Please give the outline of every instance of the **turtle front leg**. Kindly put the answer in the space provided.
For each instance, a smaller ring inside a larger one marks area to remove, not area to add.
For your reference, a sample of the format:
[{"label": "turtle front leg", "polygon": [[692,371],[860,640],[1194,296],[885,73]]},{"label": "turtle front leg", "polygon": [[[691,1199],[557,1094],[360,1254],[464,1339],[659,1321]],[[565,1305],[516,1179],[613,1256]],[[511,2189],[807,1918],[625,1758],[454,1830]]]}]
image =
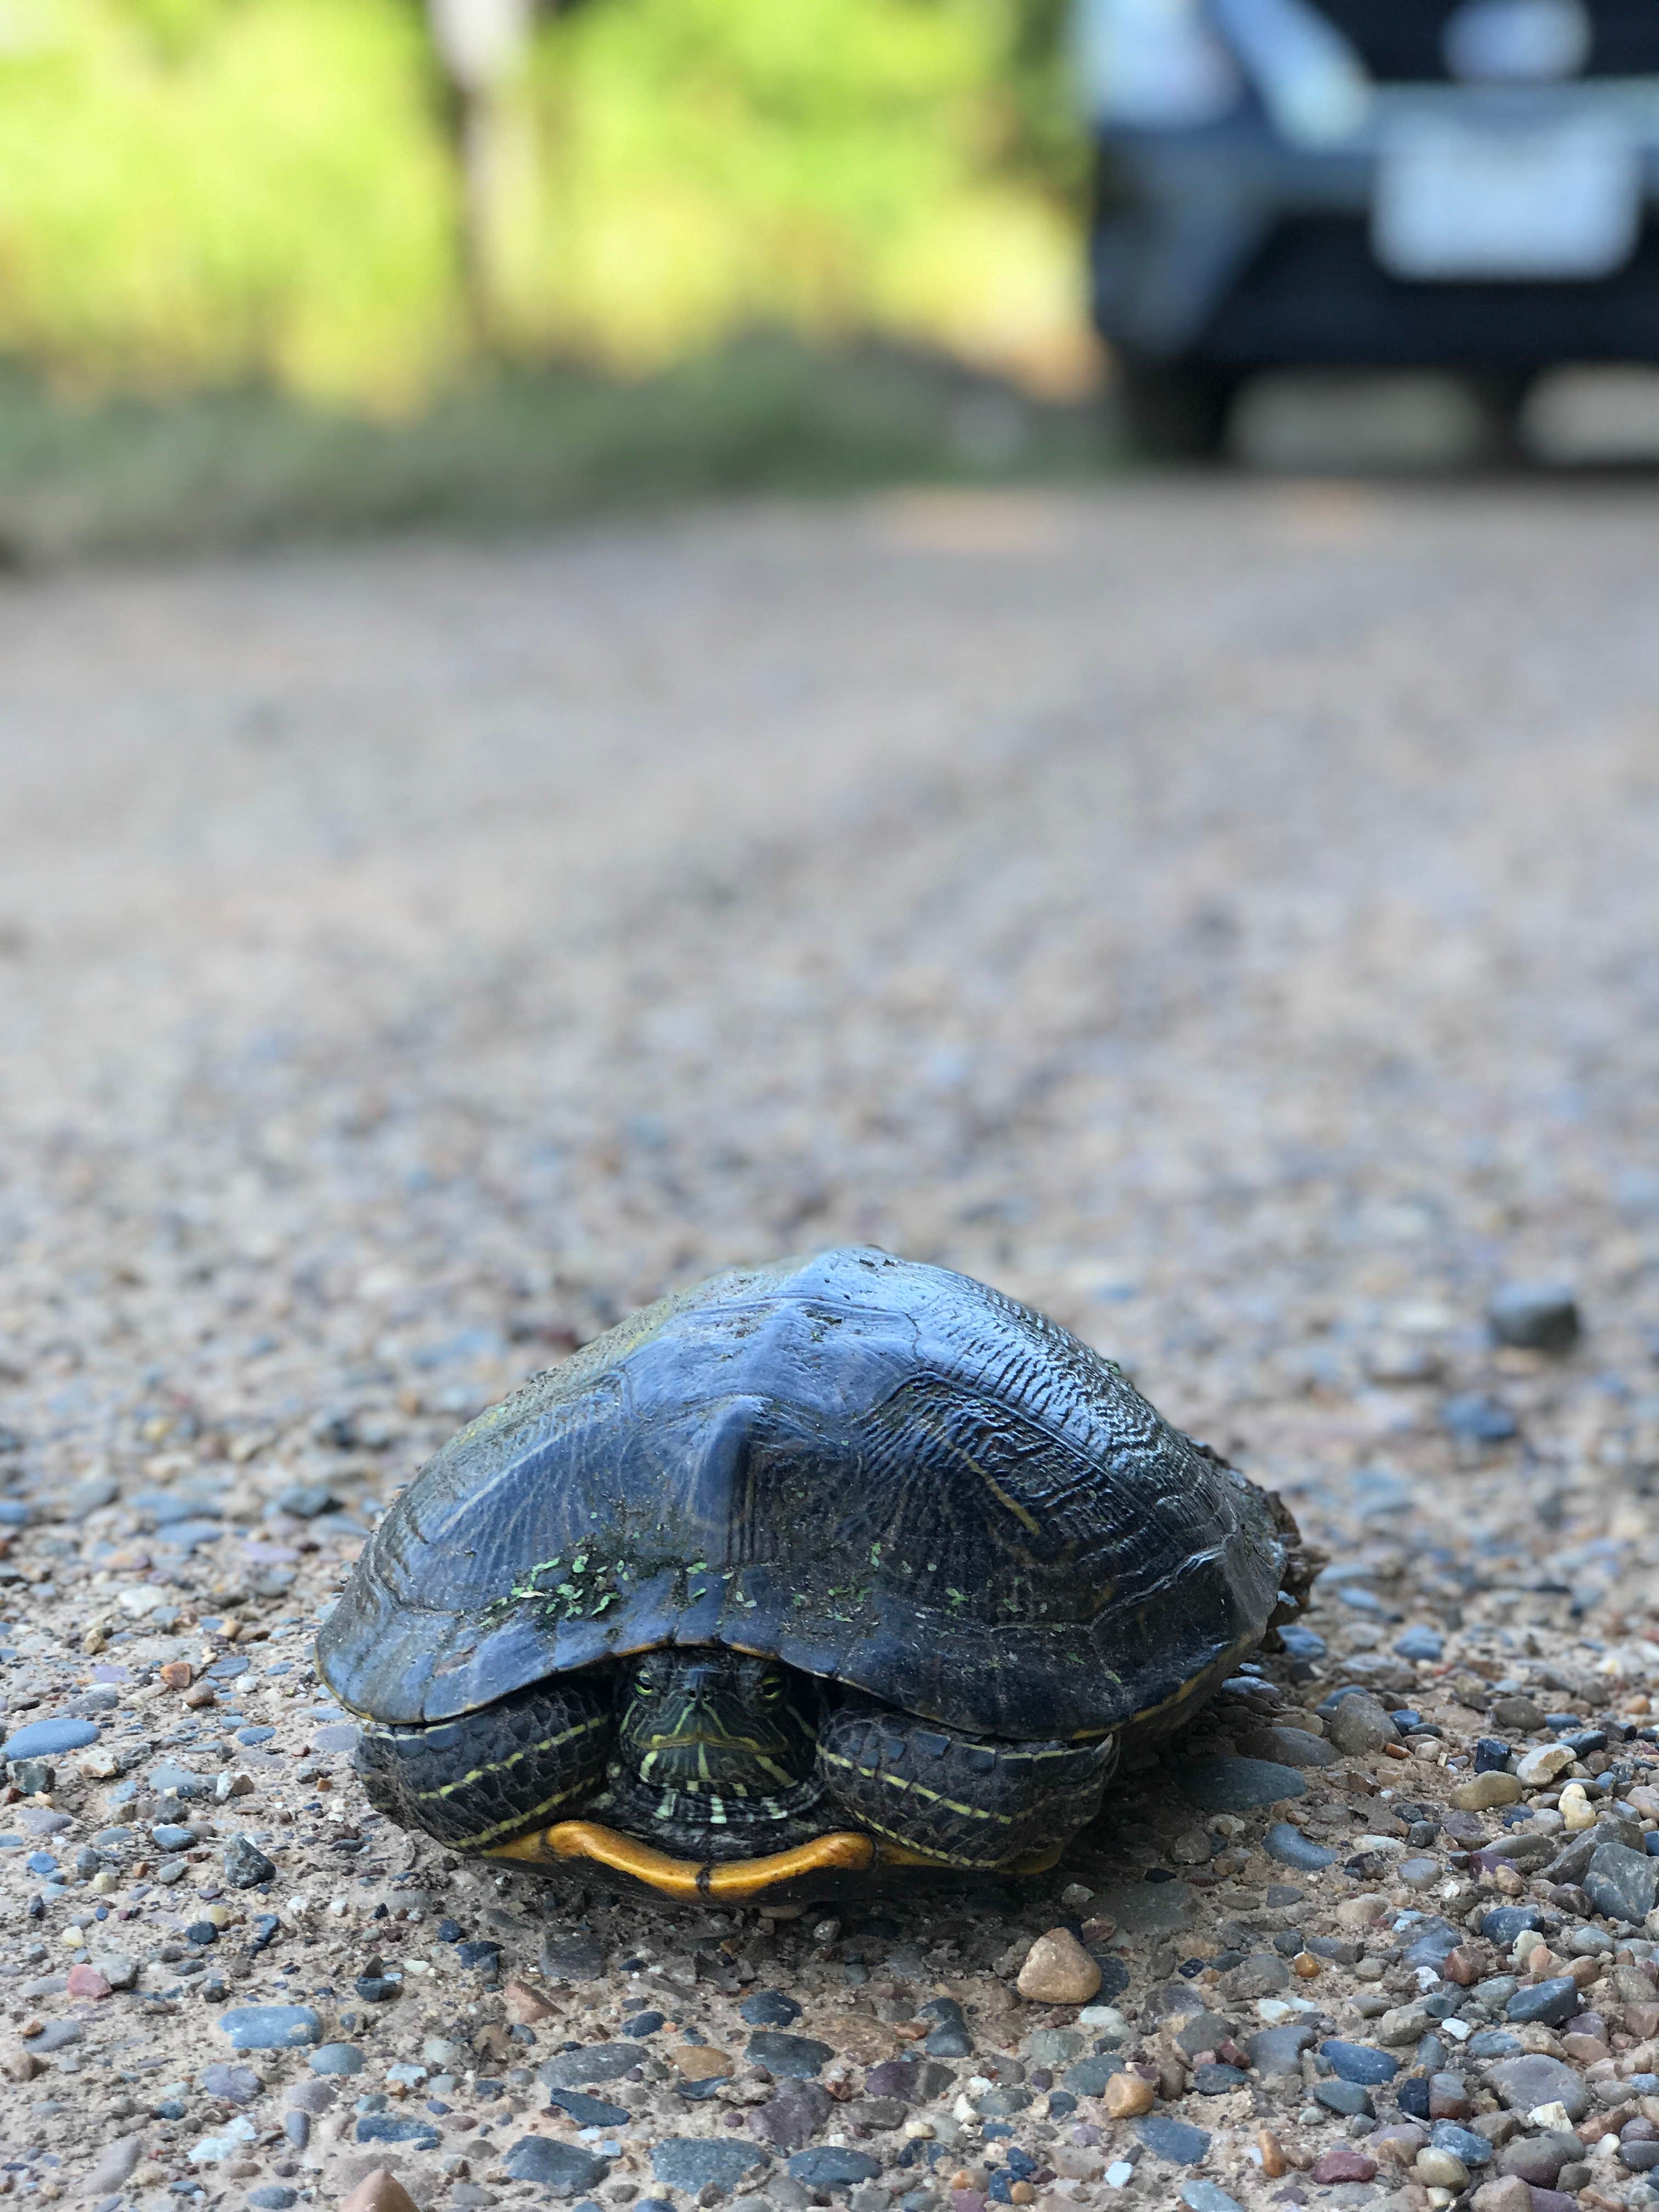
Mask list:
[{"label": "turtle front leg", "polygon": [[1118,1756],[1115,1737],[1085,1741],[1019,1741],[955,1731],[867,1700],[848,1699],[824,1717],[818,1731],[817,1763],[828,1793],[850,1823],[947,1865],[986,1871],[1005,1869],[1062,1844],[1095,1815]]},{"label": "turtle front leg", "polygon": [[609,1668],[546,1680],[488,1707],[447,1722],[405,1728],[366,1723],[354,1762],[371,1804],[403,1826],[422,1830],[454,1850],[484,1851],[550,1820],[568,1818],[603,1787],[613,1729],[613,1689]]}]

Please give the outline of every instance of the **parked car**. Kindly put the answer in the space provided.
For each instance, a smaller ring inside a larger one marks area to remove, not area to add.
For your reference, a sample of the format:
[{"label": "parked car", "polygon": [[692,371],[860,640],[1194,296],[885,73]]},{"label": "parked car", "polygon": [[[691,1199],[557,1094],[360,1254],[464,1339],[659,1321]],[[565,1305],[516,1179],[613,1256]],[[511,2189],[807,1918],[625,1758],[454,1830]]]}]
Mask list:
[{"label": "parked car", "polygon": [[1501,424],[1511,424],[1533,378],[1560,363],[1659,362],[1659,0],[1078,0],[1074,20],[1078,70],[1100,155],[1091,252],[1094,318],[1115,354],[1125,419],[1141,445],[1168,453],[1208,454],[1220,447],[1232,398],[1253,372],[1285,367],[1435,368],[1467,373]]}]

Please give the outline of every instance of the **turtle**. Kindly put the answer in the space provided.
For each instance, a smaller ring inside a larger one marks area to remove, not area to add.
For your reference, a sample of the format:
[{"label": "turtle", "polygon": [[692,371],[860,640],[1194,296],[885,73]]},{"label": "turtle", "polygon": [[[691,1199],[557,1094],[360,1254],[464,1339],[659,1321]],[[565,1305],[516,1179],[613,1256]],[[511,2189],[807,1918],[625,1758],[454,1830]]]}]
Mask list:
[{"label": "turtle", "polygon": [[471,1422],[439,1450],[377,1526],[316,1642],[320,1677],[361,1726],[355,1765],[374,1808],[449,1847],[550,1872],[609,1870],[621,1887],[668,1898],[834,1896],[858,1885],[1042,1871],[1099,1810],[1126,1741],[1179,1727],[1296,1602],[1297,1530],[1282,1504],[1162,1418],[1117,1365],[1047,1316],[966,1274],[853,1245],[723,1273],[638,1311]]}]

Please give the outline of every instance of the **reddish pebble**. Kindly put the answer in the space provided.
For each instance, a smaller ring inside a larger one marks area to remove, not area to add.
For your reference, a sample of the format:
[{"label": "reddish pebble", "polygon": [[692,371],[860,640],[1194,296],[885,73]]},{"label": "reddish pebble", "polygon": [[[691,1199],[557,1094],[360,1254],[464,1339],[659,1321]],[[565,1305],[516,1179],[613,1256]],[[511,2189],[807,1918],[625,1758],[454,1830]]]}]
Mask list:
[{"label": "reddish pebble", "polygon": [[111,1985],[101,1973],[89,1965],[78,1964],[70,1967],[67,1978],[67,1992],[73,1997],[96,1999],[106,1998],[111,1993]]},{"label": "reddish pebble", "polygon": [[338,2212],[418,2212],[413,2199],[388,2168],[374,2168],[341,2203]]},{"label": "reddish pebble", "polygon": [[951,2191],[951,2212],[985,2212],[987,2198],[983,2191],[964,2190]]},{"label": "reddish pebble", "polygon": [[1334,2148],[1322,2154],[1312,2167],[1312,2178],[1316,2183],[1326,2184],[1351,2181],[1367,2182],[1374,2179],[1377,2170],[1375,2161],[1358,2150],[1345,2147]]},{"label": "reddish pebble", "polygon": [[1460,1947],[1451,1952],[1443,1964],[1441,1971],[1445,1979],[1462,1987],[1471,1986],[1480,1978],[1482,1970],[1479,1960],[1467,1948]]}]

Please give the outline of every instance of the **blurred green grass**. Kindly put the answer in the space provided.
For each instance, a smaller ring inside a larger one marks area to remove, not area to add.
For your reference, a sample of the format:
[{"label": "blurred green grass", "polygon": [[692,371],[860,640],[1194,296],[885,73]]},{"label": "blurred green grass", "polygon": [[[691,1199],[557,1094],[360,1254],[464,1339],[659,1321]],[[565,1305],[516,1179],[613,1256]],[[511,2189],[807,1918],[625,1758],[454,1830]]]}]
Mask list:
[{"label": "blurred green grass", "polygon": [[[631,375],[661,369],[763,325],[828,344],[871,334],[1060,383],[1085,343],[1076,220],[1085,158],[1064,100],[1057,0],[584,0],[542,13],[525,60],[495,103],[488,233],[489,351],[504,361],[580,360]],[[450,100],[416,0],[4,0],[0,27],[0,354],[33,362],[59,390],[148,390],[266,384],[325,402],[406,413],[446,387],[476,347],[457,245],[461,195]]]},{"label": "blurred green grass", "polygon": [[844,491],[899,482],[977,483],[1086,477],[1111,465],[1112,455],[1091,404],[1045,402],[942,354],[874,342],[828,349],[774,332],[746,338],[649,377],[626,381],[576,366],[478,374],[402,419],[324,405],[270,388],[65,402],[24,369],[0,376],[0,557],[19,568],[89,556],[212,550],[422,526],[479,531],[532,527],[605,508],[648,507],[700,495]]}]

